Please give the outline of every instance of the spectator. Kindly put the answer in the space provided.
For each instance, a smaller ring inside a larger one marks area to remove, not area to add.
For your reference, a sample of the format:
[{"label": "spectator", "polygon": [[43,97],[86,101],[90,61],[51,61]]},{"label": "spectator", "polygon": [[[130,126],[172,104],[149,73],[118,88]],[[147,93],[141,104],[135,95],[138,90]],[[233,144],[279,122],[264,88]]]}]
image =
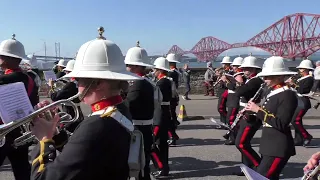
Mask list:
[{"label": "spectator", "polygon": [[214,94],[213,87],[212,87],[214,79],[215,74],[213,68],[212,69],[212,64],[213,63],[209,62],[207,64],[207,71],[206,71],[204,76],[205,78],[205,87],[206,92],[205,96],[208,96],[210,93],[210,96],[213,96]]},{"label": "spectator", "polygon": [[183,96],[181,97],[185,100],[191,100],[188,96],[189,93],[191,89],[190,82],[190,75],[191,71],[188,66],[188,64],[185,64],[183,70],[183,75],[185,86],[185,92]]}]

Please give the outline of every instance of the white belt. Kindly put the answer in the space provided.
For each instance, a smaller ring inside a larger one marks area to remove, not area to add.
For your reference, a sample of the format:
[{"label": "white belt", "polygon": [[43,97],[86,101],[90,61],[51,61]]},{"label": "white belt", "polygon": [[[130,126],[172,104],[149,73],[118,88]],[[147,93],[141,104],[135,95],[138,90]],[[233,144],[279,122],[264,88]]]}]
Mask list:
[{"label": "white belt", "polygon": [[161,102],[161,105],[170,105],[170,102]]},{"label": "white belt", "polygon": [[153,123],[153,119],[149,119],[151,120],[132,120],[134,126],[135,125],[152,125]]},{"label": "white belt", "polygon": [[297,94],[299,97],[303,97],[303,95],[298,93]]},{"label": "white belt", "polygon": [[239,105],[243,107],[244,107],[248,104],[247,103],[239,102]]},{"label": "white belt", "polygon": [[235,93],[235,91],[231,90],[228,89],[228,93]]},{"label": "white belt", "polygon": [[263,127],[273,127],[267,123],[264,122],[263,125]]}]

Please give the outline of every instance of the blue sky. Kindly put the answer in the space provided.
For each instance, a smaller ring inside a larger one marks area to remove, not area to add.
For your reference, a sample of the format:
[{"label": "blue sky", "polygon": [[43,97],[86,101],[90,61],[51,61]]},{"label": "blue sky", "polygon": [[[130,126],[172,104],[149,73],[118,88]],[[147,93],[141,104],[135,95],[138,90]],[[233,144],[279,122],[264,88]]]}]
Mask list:
[{"label": "blue sky", "polygon": [[[39,56],[44,54],[44,41],[47,43],[47,55],[55,55],[55,42],[60,42],[61,55],[72,57],[81,45],[97,36],[97,27],[102,26],[107,30],[104,35],[109,39],[117,43],[125,54],[130,47],[134,46],[137,40],[141,41],[141,46],[147,49],[149,55],[166,53],[174,43],[186,50],[190,49],[203,37],[212,36],[230,43],[242,42],[246,41],[286,15],[302,12],[320,14],[320,0],[309,0],[304,2],[299,0],[216,0],[141,0],[137,1],[129,0],[59,0],[30,0],[26,1],[16,0],[2,0],[1,4],[0,27],[0,40],[10,38],[12,33],[16,33],[16,38],[24,44],[27,53],[34,53]],[[235,49],[227,53],[232,54],[242,52],[256,51],[256,49]]]}]

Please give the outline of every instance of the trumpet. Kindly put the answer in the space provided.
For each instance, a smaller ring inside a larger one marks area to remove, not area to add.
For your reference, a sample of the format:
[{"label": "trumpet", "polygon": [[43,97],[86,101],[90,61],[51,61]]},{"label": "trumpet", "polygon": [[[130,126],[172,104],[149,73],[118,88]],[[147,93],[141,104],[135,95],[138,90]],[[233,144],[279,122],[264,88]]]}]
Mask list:
[{"label": "trumpet", "polygon": [[320,165],[317,165],[314,169],[309,171],[305,174],[304,175],[301,179],[302,180],[319,180],[320,178]]},{"label": "trumpet", "polygon": [[59,112],[60,119],[57,125],[56,132],[54,133],[59,134],[60,130],[62,130],[61,127],[66,129],[66,127],[74,122],[79,119],[80,114],[76,104],[71,101],[75,99],[76,98],[78,98],[80,94],[78,92],[78,94],[67,99],[60,100],[52,103],[42,108],[38,109],[32,113],[25,117],[0,126],[0,147],[1,147],[5,144],[6,140],[5,136],[12,131],[17,128],[21,127],[23,132],[21,136],[15,139],[12,145],[16,148],[17,147],[30,143],[35,141],[36,139],[35,135],[33,135],[30,129],[30,124],[34,118],[38,117],[38,115],[44,113],[45,117],[45,119],[49,120],[53,119],[52,113],[48,111],[53,108],[62,104],[66,104],[72,107],[75,113],[75,115],[73,118],[68,114],[64,112]]}]

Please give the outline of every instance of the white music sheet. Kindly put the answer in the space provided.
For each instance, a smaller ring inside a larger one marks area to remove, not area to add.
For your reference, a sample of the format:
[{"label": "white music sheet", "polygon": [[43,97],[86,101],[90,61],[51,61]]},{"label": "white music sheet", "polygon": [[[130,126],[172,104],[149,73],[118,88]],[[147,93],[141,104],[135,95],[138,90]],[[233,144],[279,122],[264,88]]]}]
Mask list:
[{"label": "white music sheet", "polygon": [[270,180],[268,179],[255,171],[243,164],[241,164],[240,167],[242,171],[245,175],[248,180]]},{"label": "white music sheet", "polygon": [[0,116],[4,124],[5,124],[9,123],[13,121],[17,121],[22,118],[25,117],[34,111],[28,96],[23,82],[18,82],[17,83],[13,83],[0,86]]},{"label": "white music sheet", "polygon": [[44,72],[44,76],[47,83],[49,80],[49,79],[56,80],[56,76],[54,72],[52,71],[44,71],[43,74]]}]

